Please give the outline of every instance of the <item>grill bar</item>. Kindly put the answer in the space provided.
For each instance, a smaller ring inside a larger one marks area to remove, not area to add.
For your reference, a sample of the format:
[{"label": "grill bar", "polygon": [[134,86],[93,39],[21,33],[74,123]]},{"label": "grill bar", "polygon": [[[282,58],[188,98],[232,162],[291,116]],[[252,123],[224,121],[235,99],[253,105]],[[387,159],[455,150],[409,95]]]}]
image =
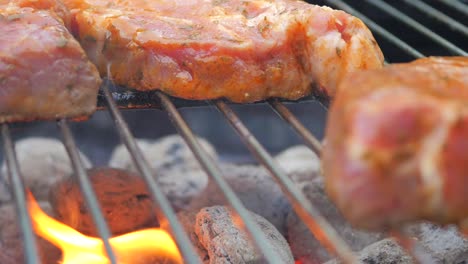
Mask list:
[{"label": "grill bar", "polygon": [[380,35],[396,46],[403,50],[406,53],[416,58],[420,58],[424,57],[424,55],[411,46],[406,43],[399,38],[382,27],[378,24],[361,13],[344,2],[340,0],[325,0],[327,3],[345,11],[355,16],[360,18],[364,23],[376,33]]},{"label": "grill bar", "polygon": [[253,239],[267,261],[273,264],[281,264],[282,261],[279,255],[269,247],[267,238],[254,220],[249,212],[245,207],[232,189],[223,178],[221,170],[209,156],[199,143],[194,134],[177,109],[167,96],[161,93],[158,93],[161,103],[168,114],[175,127],[184,139],[205,171],[216,183],[229,203],[242,220],[246,228],[250,233]]},{"label": "grill bar", "polygon": [[277,166],[271,156],[250,132],[238,117],[228,105],[221,101],[216,101],[215,104],[217,108],[226,118],[233,127],[250,150],[263,166],[265,166],[280,186],[292,204],[296,212],[316,237],[331,253],[335,254],[345,263],[356,263],[355,258],[350,248],[338,234],[336,230],[331,225],[321,214],[306,198],[297,188],[290,178]]},{"label": "grill bar", "polygon": [[435,42],[446,48],[448,50],[455,54],[464,56],[468,56],[468,53],[463,50],[444,38],[430,30],[426,27],[412,18],[388,4],[381,0],[364,0],[368,3],[374,6],[397,19],[412,28],[425,35]]},{"label": "grill bar", "polygon": [[39,256],[31,218],[27,209],[27,202],[25,191],[25,186],[21,176],[19,167],[15,152],[14,145],[8,125],[4,124],[2,126],[2,135],[4,147],[5,159],[7,165],[7,169],[10,181],[18,219],[24,243],[25,259],[25,263],[30,264],[36,264],[41,263]]},{"label": "grill bar", "polygon": [[191,264],[201,263],[199,258],[192,245],[189,238],[183,228],[174,211],[157,182],[153,179],[151,171],[143,155],[120,112],[109,90],[108,86],[105,83],[102,88],[109,110],[121,139],[129,152],[136,167],[148,186],[153,199],[158,205],[156,209],[158,218],[161,222],[165,220],[167,222],[175,241],[176,242],[185,262]]},{"label": "grill bar", "polygon": [[459,11],[465,15],[468,16],[468,7],[467,5],[456,0],[439,0],[439,1],[452,8]]},{"label": "grill bar", "polygon": [[286,106],[277,100],[269,102],[271,106],[280,117],[284,120],[302,137],[304,141],[311,150],[319,156],[321,155],[322,146],[319,140],[310,132]]},{"label": "grill bar", "polygon": [[93,221],[97,228],[98,233],[104,243],[104,247],[107,255],[112,264],[117,264],[117,259],[109,242],[111,235],[109,228],[105,220],[101,209],[98,202],[97,198],[78,152],[76,144],[74,141],[72,133],[65,118],[57,122],[63,137],[63,142],[72,164],[74,172],[73,175],[78,182],[85,199],[86,204],[90,211]]},{"label": "grill bar", "polygon": [[464,25],[436,9],[420,0],[403,0],[406,4],[410,5],[424,13],[425,13],[442,22],[448,25],[451,29],[463,34],[466,37],[468,37],[468,28]]}]

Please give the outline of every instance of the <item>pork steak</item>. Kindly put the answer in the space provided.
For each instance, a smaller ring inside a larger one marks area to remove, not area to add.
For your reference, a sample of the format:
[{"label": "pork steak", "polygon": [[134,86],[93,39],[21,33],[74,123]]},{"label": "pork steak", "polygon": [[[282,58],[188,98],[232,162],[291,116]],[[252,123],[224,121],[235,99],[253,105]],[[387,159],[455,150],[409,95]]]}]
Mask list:
[{"label": "pork steak", "polygon": [[421,59],[410,63],[392,65],[382,69],[356,73],[343,81],[340,87],[340,91],[331,106],[326,131],[326,144],[323,150],[323,165],[326,182],[327,191],[346,217],[357,226],[373,229],[398,226],[404,223],[420,220],[430,220],[441,224],[456,223],[468,227],[468,58],[464,57],[453,57],[449,58],[433,57]]},{"label": "pork steak", "polygon": [[313,5],[298,0],[259,0],[255,1],[235,0],[198,0],[176,1],[118,0],[64,0],[65,4],[72,12],[72,31],[84,48],[103,76],[111,77],[115,83],[140,90],[161,90],[171,95],[187,99],[210,99],[224,97],[236,102],[251,102],[273,97],[296,99],[314,92],[333,96],[338,82],[350,72],[361,69],[380,68],[383,63],[383,56],[370,31],[360,20],[343,12]]},{"label": "pork steak", "polygon": [[24,121],[40,119],[45,120],[66,117],[81,117],[93,113],[96,107],[97,93],[101,80],[96,67],[89,62],[82,48],[65,27],[67,12],[66,8],[60,8],[54,4],[49,5],[46,1],[0,1],[0,122]]}]

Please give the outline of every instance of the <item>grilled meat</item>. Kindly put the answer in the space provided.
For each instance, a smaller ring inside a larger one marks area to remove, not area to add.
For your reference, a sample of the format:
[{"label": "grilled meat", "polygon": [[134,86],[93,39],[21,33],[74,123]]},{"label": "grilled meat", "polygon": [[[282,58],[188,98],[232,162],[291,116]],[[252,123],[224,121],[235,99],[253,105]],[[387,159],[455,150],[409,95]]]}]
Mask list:
[{"label": "grilled meat", "polygon": [[53,3],[45,1],[10,1],[0,6],[0,122],[23,121],[41,119],[54,119],[62,117],[80,117],[92,114],[96,107],[98,87],[101,81],[96,67],[90,63],[83,50],[64,25],[68,14],[65,8],[61,8]]},{"label": "grilled meat", "polygon": [[65,5],[72,11],[72,31],[104,77],[108,75],[118,84],[141,90],[152,90],[159,89],[174,96],[190,99],[208,99],[224,97],[236,102],[250,102],[272,97],[296,99],[314,92],[333,96],[337,84],[347,73],[360,69],[380,68],[383,63],[383,56],[371,33],[360,20],[343,12],[294,0],[255,1],[227,0],[152,1],[138,0],[65,0]]},{"label": "grilled meat", "polygon": [[356,73],[343,80],[330,110],[326,131],[326,143],[323,154],[323,167],[326,180],[327,191],[345,216],[357,226],[373,229],[391,227],[417,220],[429,220],[443,224],[456,223],[467,226],[468,220],[468,58],[464,57],[442,58],[435,57],[422,59],[406,64],[397,64],[381,69]]},{"label": "grilled meat", "polygon": [[0,0],[0,4],[3,8],[7,9],[11,9],[16,7],[25,8],[31,8],[37,10],[47,10],[53,13],[52,15],[56,18],[62,19],[63,23],[69,26],[70,18],[70,13],[67,7],[59,0]]}]

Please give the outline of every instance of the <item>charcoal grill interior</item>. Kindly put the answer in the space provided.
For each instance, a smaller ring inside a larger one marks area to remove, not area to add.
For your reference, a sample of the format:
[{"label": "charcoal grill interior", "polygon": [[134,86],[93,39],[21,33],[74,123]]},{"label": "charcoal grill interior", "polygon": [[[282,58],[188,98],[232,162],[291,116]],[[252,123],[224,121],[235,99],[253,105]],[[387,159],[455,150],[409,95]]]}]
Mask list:
[{"label": "charcoal grill interior", "polygon": [[[99,100],[99,111],[89,121],[76,123],[68,120],[60,120],[56,123],[48,122],[2,125],[3,151],[1,155],[7,162],[13,197],[16,205],[25,244],[26,264],[39,263],[30,217],[26,209],[26,196],[14,150],[14,141],[29,135],[55,137],[61,138],[70,157],[77,178],[105,246],[111,263],[117,263],[108,241],[110,234],[78,153],[78,148],[94,160],[97,165],[104,164],[108,157],[104,153],[110,153],[110,147],[120,141],[124,143],[130,152],[138,170],[145,180],[157,205],[158,218],[169,221],[172,232],[186,263],[196,263],[200,262],[168,201],[155,181],[135,142],[135,137],[154,138],[177,131],[184,139],[210,178],[218,184],[229,203],[243,220],[255,243],[264,255],[268,263],[280,263],[276,253],[266,246],[264,235],[252,220],[246,209],[224,179],[218,165],[212,161],[196,139],[195,134],[207,138],[220,150],[221,157],[238,161],[258,162],[264,166],[281,187],[293,205],[295,210],[311,231],[335,255],[347,263],[355,263],[355,257],[349,248],[320,213],[304,196],[274,161],[271,154],[294,144],[304,143],[319,155],[326,114],[326,102],[310,96],[297,102],[283,102],[276,100],[247,105],[236,105],[221,100],[201,102],[194,102],[175,99],[159,92],[143,93],[124,91],[106,81],[101,90]],[[366,0],[360,1],[325,0],[308,2],[344,10],[363,19],[373,32],[385,55],[387,63],[404,62],[429,55],[458,55],[467,56],[468,30],[466,23],[468,19],[468,6],[466,1],[446,0]]]}]

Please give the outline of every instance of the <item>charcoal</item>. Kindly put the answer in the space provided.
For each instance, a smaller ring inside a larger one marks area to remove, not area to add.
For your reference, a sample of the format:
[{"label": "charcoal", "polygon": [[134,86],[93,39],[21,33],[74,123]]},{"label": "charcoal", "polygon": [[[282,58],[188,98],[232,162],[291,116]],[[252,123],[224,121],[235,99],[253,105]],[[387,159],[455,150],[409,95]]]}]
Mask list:
[{"label": "charcoal", "polygon": [[[165,137],[157,141],[138,140],[138,144],[142,150],[151,167],[155,179],[159,184],[173,206],[177,211],[185,208],[191,199],[202,191],[208,183],[208,177],[202,169],[190,150],[186,145],[182,138],[176,135]],[[125,147],[121,145],[116,148],[113,153],[110,161],[109,166],[117,168],[123,168],[132,171],[136,171],[132,161]],[[200,143],[208,152],[211,157],[216,161],[217,157],[216,150],[206,141],[200,138]]]},{"label": "charcoal", "polygon": [[[151,196],[143,179],[136,174],[121,169],[105,168],[94,168],[88,170],[88,174],[107,223],[111,231],[114,235],[118,235],[137,230],[146,227],[158,226],[158,225]],[[98,235],[91,213],[87,205],[78,183],[74,178],[70,177],[57,183],[51,190],[49,199],[57,219],[86,235],[94,236]]]},{"label": "charcoal", "polygon": [[[468,240],[458,230],[455,226],[442,227],[431,223],[414,223],[408,229],[407,235],[415,239],[415,249],[411,252],[418,260],[419,263],[449,264],[464,264],[468,259]],[[360,252],[360,258],[365,263],[413,263],[411,258],[400,246],[396,244],[394,240],[386,239],[369,246]]]},{"label": "charcoal", "polygon": [[[10,264],[25,263],[25,254],[22,233],[20,229],[15,208],[13,204],[5,204],[0,207],[0,264]],[[36,236],[36,241],[39,253],[39,258],[43,264],[57,264],[61,257],[61,251],[49,242]],[[43,210],[43,211],[52,216],[50,205],[46,202],[38,203]]]},{"label": "charcoal", "polygon": [[[379,241],[368,246],[358,253],[358,258],[360,263],[369,264],[412,264],[414,263],[411,257],[407,255],[403,248],[399,245],[392,239],[384,239]],[[327,264],[337,264],[342,262],[335,259],[326,263]]]},{"label": "charcoal", "polygon": [[[279,187],[267,171],[261,167],[250,165],[241,165],[224,164],[220,167],[227,182],[247,208],[251,211],[264,217],[271,223],[284,235],[286,232],[286,218],[291,208],[289,203]],[[197,211],[204,207],[219,205],[228,205],[223,194],[214,182],[210,181],[207,187],[199,196],[195,197],[188,207],[191,210]]]},{"label": "charcoal", "polygon": [[415,230],[416,236],[422,249],[424,254],[429,254],[436,263],[463,263],[468,260],[468,239],[459,232],[455,226],[442,227],[431,223],[424,223],[417,226],[417,230]]},{"label": "charcoal", "polygon": [[[73,170],[66,151],[62,143],[55,139],[32,137],[20,140],[16,144],[16,152],[21,171],[24,178],[26,187],[30,189],[35,197],[39,201],[47,201],[48,193],[51,185],[69,175]],[[0,204],[11,201],[11,195],[5,186],[0,187]],[[83,163],[87,168],[91,167],[91,163],[85,155],[80,153]],[[4,161],[1,168],[1,173],[6,179],[7,171],[5,161]]]},{"label": "charcoal", "polygon": [[161,186],[166,196],[169,200],[176,211],[180,211],[187,208],[194,197],[200,194],[205,189],[208,184],[208,177],[204,170],[192,169],[184,167],[176,167],[171,169],[163,171],[156,179]]},{"label": "charcoal", "polygon": [[[196,212],[184,210],[179,212],[177,216],[185,231],[188,235],[193,245],[201,260],[204,264],[208,264],[210,259],[208,253],[201,243],[195,231],[196,216],[197,214]],[[170,231],[169,227],[167,222],[163,222],[160,228]]]},{"label": "charcoal", "polygon": [[[216,206],[201,209],[196,216],[195,232],[200,242],[209,254],[209,264],[223,264],[266,263],[263,257],[253,244],[252,240],[245,230],[241,229],[242,224],[238,217],[234,216],[232,209],[222,206]],[[265,234],[268,240],[268,247],[278,253],[282,264],[294,263],[294,259],[287,243],[283,236],[278,232],[274,226],[261,216],[251,213],[254,220]]]},{"label": "charcoal", "polygon": [[[329,199],[325,192],[322,178],[317,178],[316,180],[302,184],[302,190],[310,202],[314,204],[328,221],[337,231],[340,236],[349,244],[354,251],[358,251],[370,244],[382,239],[385,235],[378,233],[372,233],[354,229],[342,216],[334,205]],[[287,221],[288,233],[288,240],[295,258],[305,263],[319,263],[328,260],[332,257],[312,234],[295,212],[291,212],[288,217]]]},{"label": "charcoal", "polygon": [[[265,263],[262,256],[252,243],[252,239],[248,235],[245,230],[240,227],[243,225],[239,222],[238,218],[233,216],[233,211],[228,207],[220,206],[204,207],[198,212],[185,210],[178,213],[178,218],[188,235],[196,251],[204,264],[222,264]],[[254,220],[265,234],[269,242],[269,246],[281,256],[282,263],[294,263],[292,254],[286,241],[282,235],[264,218],[253,213],[250,213]],[[162,223],[161,228],[168,230],[168,223]]]},{"label": "charcoal", "polygon": [[[165,170],[171,169],[175,167],[185,167],[193,169],[201,169],[200,165],[189,148],[181,137],[177,135],[170,135],[155,141],[140,139],[137,142],[149,164],[155,173],[159,173]],[[132,171],[136,171],[131,158],[125,146],[119,145],[114,150],[109,161],[109,165],[113,167],[126,169]],[[205,140],[201,138],[197,138],[202,146],[214,160],[217,160],[217,154],[213,146]]]},{"label": "charcoal", "polygon": [[[125,145],[121,144],[116,146],[111,155],[108,165],[111,167],[124,169],[133,172],[137,172],[136,168]],[[153,161],[149,163],[152,167],[154,158],[149,156],[148,153],[151,149],[154,143],[154,141],[143,139],[137,139],[136,142],[139,148],[147,160],[147,161]],[[162,159],[162,156],[157,158]]]},{"label": "charcoal", "polygon": [[285,171],[291,178],[291,179],[297,183],[300,183],[310,181],[320,176],[321,169],[320,161],[317,155],[309,148],[303,145],[299,145],[297,146],[293,146],[278,154],[275,158],[277,162]]}]

